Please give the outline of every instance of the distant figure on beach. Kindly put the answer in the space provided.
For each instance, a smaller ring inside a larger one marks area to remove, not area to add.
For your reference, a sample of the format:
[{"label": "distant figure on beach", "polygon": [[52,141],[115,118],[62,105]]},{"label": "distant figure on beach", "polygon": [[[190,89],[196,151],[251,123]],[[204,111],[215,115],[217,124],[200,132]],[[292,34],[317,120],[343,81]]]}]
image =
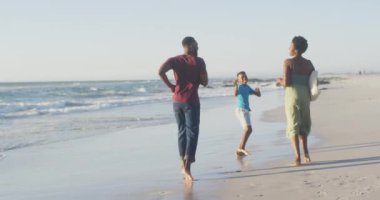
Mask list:
[{"label": "distant figure on beach", "polygon": [[249,95],[255,95],[259,97],[262,95],[259,88],[252,89],[248,84],[248,78],[245,72],[242,71],[237,74],[237,80],[233,79],[234,90],[233,94],[237,99],[237,107],[235,111],[237,117],[241,124],[243,129],[243,133],[240,142],[239,146],[236,151],[236,156],[247,156],[250,154],[245,149],[247,141],[252,132],[252,126],[250,116],[250,111],[251,111],[249,103]]},{"label": "distant figure on beach", "polygon": [[[204,60],[198,56],[198,45],[196,40],[192,37],[185,37],[182,41],[182,45],[184,50],[184,54],[170,58],[164,63],[162,65],[159,70],[159,75],[164,83],[169,87],[173,94],[173,108],[178,127],[178,140],[179,152],[181,160],[182,172],[186,181],[192,181],[193,179],[191,172],[191,164],[195,161],[195,157],[198,141],[200,118],[200,102],[198,94],[199,85],[207,86],[208,82],[208,77]],[[169,70],[173,70],[176,83],[172,84],[169,80],[166,74]]]},{"label": "distant figure on beach", "polygon": [[310,60],[304,58],[302,54],[307,50],[308,46],[307,40],[301,36],[295,36],[292,40],[289,50],[290,55],[293,58],[285,59],[283,67],[283,78],[279,78],[276,83],[277,85],[285,87],[285,109],[287,121],[287,130],[286,128],[287,137],[291,139],[295,157],[295,166],[299,166],[301,163],[299,141],[301,141],[303,147],[305,163],[310,163],[311,161],[308,148],[308,138],[311,128],[310,103],[309,75],[315,70]]}]

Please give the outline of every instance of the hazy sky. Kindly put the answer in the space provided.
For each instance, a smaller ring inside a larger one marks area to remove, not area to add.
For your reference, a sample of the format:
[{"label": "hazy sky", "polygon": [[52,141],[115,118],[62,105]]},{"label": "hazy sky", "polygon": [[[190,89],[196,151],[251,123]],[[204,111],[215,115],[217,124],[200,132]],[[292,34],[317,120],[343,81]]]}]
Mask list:
[{"label": "hazy sky", "polygon": [[309,42],[309,48],[305,56],[313,61],[314,65],[321,72],[355,72],[361,69],[372,70],[379,70],[380,30],[380,3],[376,0],[321,0],[317,1],[245,0],[193,0],[189,1],[171,0],[123,0],[87,0],[45,0],[0,0],[0,82],[7,81],[76,80],[121,79],[134,79],[157,78],[158,67],[168,58],[182,53],[181,41],[184,36],[191,35],[198,40],[200,49],[199,55],[205,59],[210,77],[233,77],[239,70],[246,70],[250,77],[277,76],[281,74],[283,60],[288,57],[288,48],[293,35],[303,35]]}]

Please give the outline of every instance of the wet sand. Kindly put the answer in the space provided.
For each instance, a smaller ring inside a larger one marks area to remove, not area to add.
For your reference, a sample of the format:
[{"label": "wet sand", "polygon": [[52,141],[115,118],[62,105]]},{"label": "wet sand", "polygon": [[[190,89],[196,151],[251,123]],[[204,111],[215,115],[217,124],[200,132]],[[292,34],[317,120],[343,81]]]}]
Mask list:
[{"label": "wet sand", "polygon": [[[207,108],[202,111],[199,143],[196,160],[192,168],[193,175],[196,179],[192,185],[184,184],[180,170],[180,165],[178,153],[176,124],[170,124],[127,129],[122,131],[97,135],[89,137],[6,151],[7,158],[0,160],[0,199],[4,200],[31,199],[163,199],[219,199],[227,178],[232,173],[251,168],[275,159],[289,157],[291,152],[284,140],[278,139],[278,131],[283,128],[284,123],[259,122],[261,113],[281,105],[281,91],[272,91],[263,94],[262,98],[252,98],[253,112],[254,134],[247,144],[247,148],[253,155],[248,157],[244,160],[236,160],[235,151],[239,142],[242,130],[239,123],[234,114],[235,104],[235,97],[227,97],[202,100],[202,107]],[[166,106],[168,111],[172,113],[172,105],[168,102]],[[277,149],[272,148],[272,144],[277,144]]]}]

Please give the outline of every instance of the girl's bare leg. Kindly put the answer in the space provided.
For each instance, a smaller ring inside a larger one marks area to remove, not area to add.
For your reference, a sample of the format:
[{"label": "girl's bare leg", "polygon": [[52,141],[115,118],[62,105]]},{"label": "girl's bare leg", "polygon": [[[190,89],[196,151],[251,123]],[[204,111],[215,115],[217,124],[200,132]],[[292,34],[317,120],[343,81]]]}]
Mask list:
[{"label": "girl's bare leg", "polygon": [[240,141],[239,148],[240,149],[246,150],[245,149],[245,147],[249,137],[252,132],[252,128],[251,126],[247,126],[244,130],[243,134]]}]

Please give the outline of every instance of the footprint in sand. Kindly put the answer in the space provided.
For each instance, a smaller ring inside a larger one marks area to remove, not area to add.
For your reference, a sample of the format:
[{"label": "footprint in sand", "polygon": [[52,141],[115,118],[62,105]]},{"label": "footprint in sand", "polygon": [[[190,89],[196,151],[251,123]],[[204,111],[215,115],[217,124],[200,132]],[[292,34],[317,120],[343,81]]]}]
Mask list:
[{"label": "footprint in sand", "polygon": [[317,191],[318,198],[319,197],[324,197],[328,195],[328,192],[324,191]]},{"label": "footprint in sand", "polygon": [[350,193],[354,196],[363,196],[367,194],[366,192],[362,191],[358,190],[360,191],[355,191]]},{"label": "footprint in sand", "polygon": [[322,185],[317,183],[309,182],[311,181],[304,180],[304,184],[310,187],[311,188],[318,188],[322,187]]},{"label": "footprint in sand", "polygon": [[174,193],[174,191],[157,191],[155,192],[151,192],[150,195],[155,196],[166,196]]},{"label": "footprint in sand", "polygon": [[307,176],[311,176],[315,174],[316,173],[312,171],[310,172],[304,172],[304,174],[302,175]]},{"label": "footprint in sand", "polygon": [[252,187],[257,187],[257,184],[253,183],[250,183],[249,186]]},{"label": "footprint in sand", "polygon": [[303,181],[305,185],[310,185],[312,183],[306,180],[305,180]]},{"label": "footprint in sand", "polygon": [[361,177],[357,178],[357,181],[363,181],[367,180],[367,177]]},{"label": "footprint in sand", "polygon": [[344,181],[339,181],[338,185],[341,186],[347,185],[346,184],[346,182]]}]

